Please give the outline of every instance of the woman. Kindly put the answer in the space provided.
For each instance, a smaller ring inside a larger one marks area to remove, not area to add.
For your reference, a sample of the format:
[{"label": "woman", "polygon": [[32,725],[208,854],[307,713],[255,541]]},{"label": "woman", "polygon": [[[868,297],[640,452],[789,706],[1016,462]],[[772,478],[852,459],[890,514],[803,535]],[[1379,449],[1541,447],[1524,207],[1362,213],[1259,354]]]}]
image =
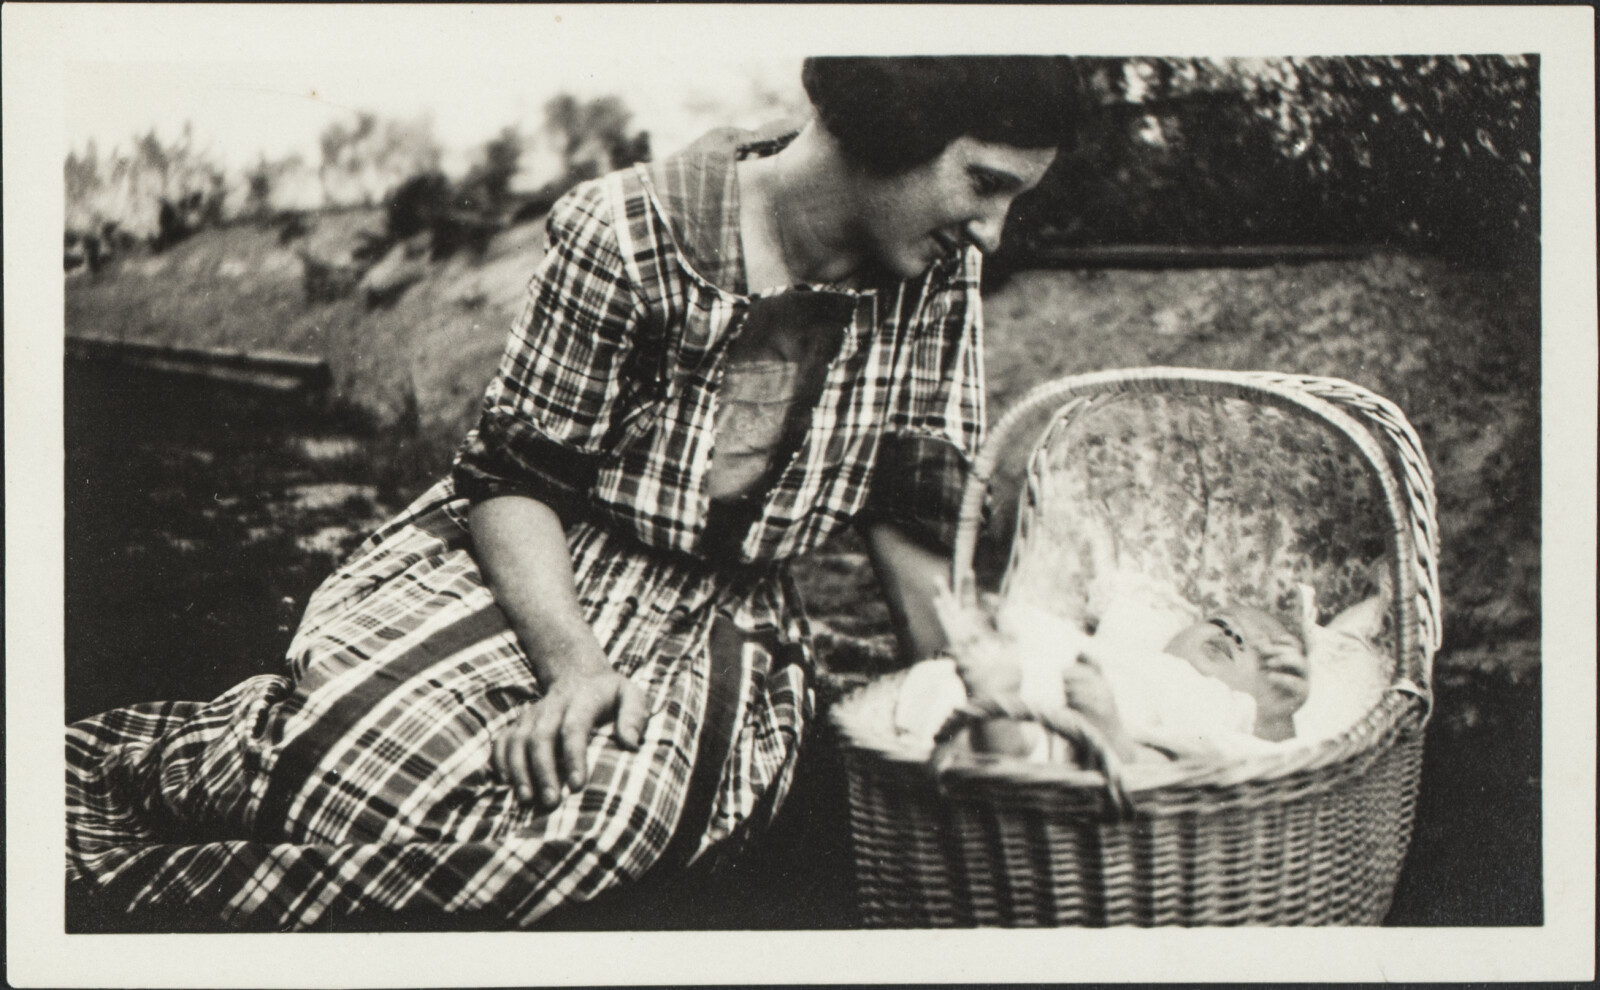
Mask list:
[{"label": "woman", "polygon": [[256,676],[211,703],[144,704],[77,723],[68,731],[69,871],[128,909],[199,901],[236,923],[302,927],[359,912],[461,912],[523,925],[624,882],[731,850],[771,819],[786,792],[811,707],[806,619],[783,566],[853,521],[862,526],[909,658],[944,645],[930,607],[934,576],[943,572],[962,474],[979,443],[983,419],[978,254],[995,249],[1010,202],[1041,179],[1070,126],[1075,92],[1064,60],[1037,58],[808,59],[803,79],[817,118],[798,133],[764,138],[718,131],[676,157],[578,186],[551,211],[548,248],[474,429],[449,475],[361,546],[314,595],[289,650],[290,677]]}]

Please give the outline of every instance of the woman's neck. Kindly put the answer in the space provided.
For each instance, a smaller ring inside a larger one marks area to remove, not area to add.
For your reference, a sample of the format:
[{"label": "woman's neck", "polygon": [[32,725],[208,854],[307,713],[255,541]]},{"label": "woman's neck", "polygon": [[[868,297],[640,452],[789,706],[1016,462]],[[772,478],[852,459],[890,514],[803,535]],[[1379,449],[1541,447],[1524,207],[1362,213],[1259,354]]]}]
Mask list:
[{"label": "woman's neck", "polygon": [[862,268],[864,259],[854,247],[855,188],[858,180],[833,139],[812,121],[777,155],[740,162],[741,230],[746,247],[747,278],[751,291],[794,282],[828,283],[843,282]]}]

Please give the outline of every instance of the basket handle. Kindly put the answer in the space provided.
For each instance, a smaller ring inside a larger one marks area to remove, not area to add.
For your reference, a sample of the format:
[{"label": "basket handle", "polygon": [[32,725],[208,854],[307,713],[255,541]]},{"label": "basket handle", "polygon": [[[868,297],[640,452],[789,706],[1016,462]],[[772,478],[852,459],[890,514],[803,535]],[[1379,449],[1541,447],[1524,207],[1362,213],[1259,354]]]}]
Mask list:
[{"label": "basket handle", "polygon": [[1431,652],[1436,654],[1442,643],[1442,606],[1439,575],[1440,550],[1435,483],[1419,437],[1398,407],[1385,398],[1344,380],[1327,377],[1271,375],[1262,373],[1263,379],[1302,389],[1356,414],[1366,426],[1376,428],[1392,445],[1402,468],[1402,479],[1411,510],[1409,518],[1416,555],[1419,633]]},{"label": "basket handle", "polygon": [[963,729],[982,721],[999,718],[1034,722],[1074,744],[1086,758],[1087,769],[1098,772],[1104,780],[1106,806],[1113,818],[1125,820],[1133,816],[1135,809],[1123,782],[1121,761],[1110,741],[1099,728],[1077,711],[1065,707],[1052,710],[1037,709],[1015,696],[1000,698],[982,696],[970,699],[952,713],[934,736],[935,747],[928,763],[936,778],[941,779],[953,763],[956,744]]},{"label": "basket handle", "polygon": [[[984,500],[999,457],[1026,421],[1048,408],[1055,408],[1059,417],[1073,414],[1095,396],[1125,393],[1205,394],[1264,402],[1296,415],[1320,420],[1330,425],[1357,449],[1382,489],[1393,527],[1389,533],[1395,573],[1395,615],[1400,661],[1405,675],[1395,688],[1418,698],[1426,709],[1431,708],[1431,666],[1442,637],[1438,583],[1438,531],[1432,475],[1417,436],[1397,406],[1359,386],[1339,379],[1269,373],[1156,367],[1107,371],[1067,377],[1043,383],[1024,395],[996,424],[972,465],[962,493],[952,559],[951,586],[962,600],[971,600],[976,592],[972,566]],[[1383,449],[1360,420],[1373,425],[1395,449],[1402,465],[1404,488],[1396,481]]]}]

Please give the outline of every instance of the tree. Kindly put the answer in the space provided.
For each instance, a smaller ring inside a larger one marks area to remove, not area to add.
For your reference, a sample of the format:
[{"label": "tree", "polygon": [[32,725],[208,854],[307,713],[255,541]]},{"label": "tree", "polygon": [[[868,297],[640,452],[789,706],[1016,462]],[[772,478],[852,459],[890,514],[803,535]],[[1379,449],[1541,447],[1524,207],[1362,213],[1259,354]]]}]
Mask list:
[{"label": "tree", "polygon": [[129,151],[115,146],[103,158],[95,142],[89,142],[81,153],[69,149],[64,166],[67,229],[86,234],[105,235],[108,229],[119,231],[118,240],[135,233],[152,239],[158,248],[174,243],[201,225],[218,223],[223,220],[227,189],[227,173],[206,148],[196,146],[192,126],[186,123],[177,139],[167,142],[154,127],[133,137]]},{"label": "tree", "polygon": [[96,214],[94,201],[104,185],[104,179],[101,173],[101,164],[96,143],[91,139],[87,143],[81,156],[74,150],[69,149],[64,166],[64,189],[68,231],[93,232],[100,222]]},{"label": "tree", "polygon": [[265,219],[273,216],[277,208],[274,202],[274,196],[286,176],[303,168],[304,164],[300,155],[292,154],[280,159],[269,159],[262,153],[255,163],[244,170],[245,199],[240,211],[241,215],[257,219]]},{"label": "tree", "polygon": [[461,183],[457,198],[462,207],[492,213],[498,212],[506,203],[510,184],[519,169],[523,148],[521,136],[515,126],[508,126],[484,146],[484,160],[474,166]]},{"label": "tree", "polygon": [[626,131],[633,115],[617,96],[605,96],[582,102],[572,95],[562,93],[545,104],[546,129],[557,136],[567,176],[573,183],[647,159],[651,156],[648,132],[639,131],[631,135]]},{"label": "tree", "polygon": [[1485,263],[1537,259],[1539,198],[1539,112],[1537,57],[1469,56],[1288,60],[1305,108],[1296,139],[1305,149],[1306,166],[1329,191],[1330,203],[1380,222],[1391,239]]},{"label": "tree", "polygon": [[342,195],[342,178],[359,173],[360,167],[356,146],[374,131],[377,118],[372,112],[358,112],[353,124],[348,126],[342,121],[334,121],[318,136],[322,160],[317,175],[322,183],[325,202],[331,205]]},{"label": "tree", "polygon": [[1538,256],[1538,108],[1536,59],[1494,56],[1243,59],[1085,59],[1083,73],[1100,106],[1083,117],[1075,147],[1062,155],[1037,195],[1019,202],[1014,241],[1217,243],[1303,243],[1357,241],[1445,253],[1485,264],[1525,262]]},{"label": "tree", "polygon": [[410,120],[380,120],[374,113],[358,112],[352,122],[335,121],[319,137],[322,159],[318,172],[326,204],[333,205],[358,203],[369,205],[383,198],[409,177],[438,168],[443,153],[433,135],[431,120],[426,117]]}]

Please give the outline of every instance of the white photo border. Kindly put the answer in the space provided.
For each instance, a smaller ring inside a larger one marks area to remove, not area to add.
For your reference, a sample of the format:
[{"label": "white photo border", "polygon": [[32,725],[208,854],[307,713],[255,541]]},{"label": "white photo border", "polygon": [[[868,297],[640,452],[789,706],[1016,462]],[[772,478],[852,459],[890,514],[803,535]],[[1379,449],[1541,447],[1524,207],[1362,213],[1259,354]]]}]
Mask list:
[{"label": "white photo border", "polygon": [[[3,7],[6,495],[8,979],[16,986],[392,986],[847,982],[1584,980],[1594,978],[1596,353],[1593,12],[1589,7],[971,6],[613,6],[9,5]],[[767,54],[947,52],[1212,55],[1536,53],[1540,56],[1543,141],[1543,458],[1544,926],[1525,929],[591,933],[303,935],[288,943],[273,935],[65,935],[62,900],[62,610],[61,241],[64,70],[73,61],[337,61],[357,54],[361,60],[438,61],[442,51],[470,60],[532,58],[546,45],[619,59],[642,46],[693,62],[741,51]]]}]

